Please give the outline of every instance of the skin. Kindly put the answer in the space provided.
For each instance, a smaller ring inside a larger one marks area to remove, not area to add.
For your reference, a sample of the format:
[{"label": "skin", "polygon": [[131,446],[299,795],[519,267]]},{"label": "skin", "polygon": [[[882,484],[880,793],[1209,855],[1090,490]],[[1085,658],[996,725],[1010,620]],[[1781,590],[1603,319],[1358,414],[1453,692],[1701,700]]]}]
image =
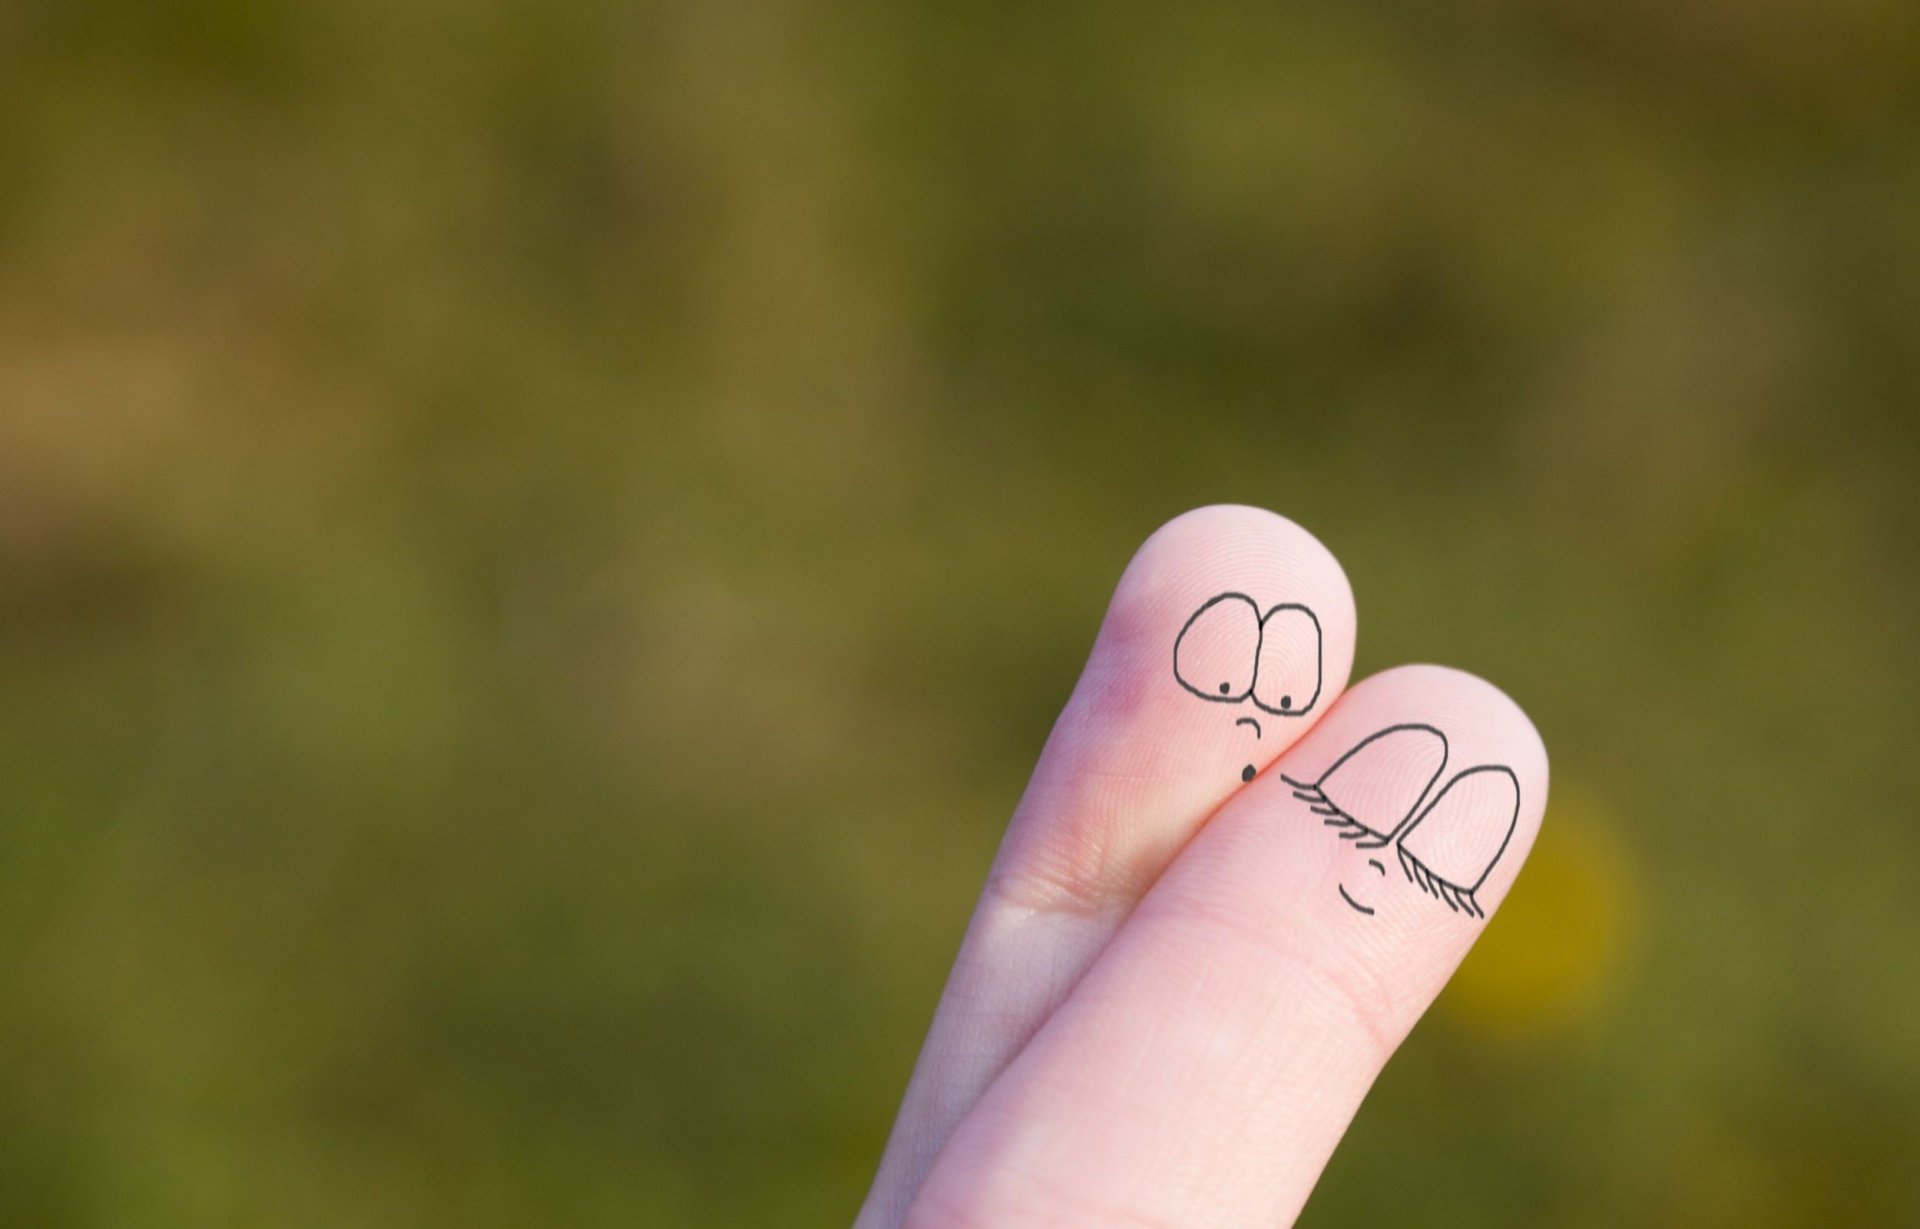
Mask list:
[{"label": "skin", "polygon": [[[1370,916],[1374,915],[1376,911],[1372,905],[1366,904],[1354,896],[1343,881],[1339,886],[1340,894],[1347,904],[1358,912]],[[1386,873],[1385,865],[1379,860],[1375,858],[1368,861],[1368,866],[1383,877]]]},{"label": "skin", "polygon": [[[1405,880],[1388,851],[1353,849],[1302,808],[1281,774],[1310,781],[1369,733],[1403,721],[1444,725],[1455,765],[1510,764],[1521,788],[1514,835],[1477,895],[1492,916],[1536,836],[1547,792],[1547,757],[1532,724],[1509,698],[1476,677],[1436,666],[1400,666],[1347,689],[1356,628],[1351,590],[1336,560],[1298,525],[1260,509],[1219,505],[1184,514],[1149,537],[1124,572],[1084,672],[1054,729],[1003,840],[951,972],[857,1229],[1055,1226],[1269,1226],[1292,1223],[1374,1079],[1488,923],[1452,911]],[[1309,607],[1321,625],[1321,692],[1310,711],[1285,715],[1196,698],[1173,679],[1170,650],[1188,617],[1215,593]]]}]

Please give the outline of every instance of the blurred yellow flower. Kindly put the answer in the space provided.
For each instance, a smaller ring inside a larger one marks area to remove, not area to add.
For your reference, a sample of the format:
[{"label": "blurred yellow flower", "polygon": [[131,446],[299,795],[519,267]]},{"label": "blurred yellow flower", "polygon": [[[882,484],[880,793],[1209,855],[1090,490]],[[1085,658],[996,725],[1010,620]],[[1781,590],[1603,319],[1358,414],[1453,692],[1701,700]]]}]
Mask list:
[{"label": "blurred yellow flower", "polygon": [[1553,800],[1523,873],[1438,1003],[1443,1016],[1472,1031],[1507,1038],[1543,1036],[1574,1026],[1601,1011],[1619,982],[1618,974],[1630,953],[1639,915],[1632,853],[1601,799],[1576,787],[1556,786]]}]

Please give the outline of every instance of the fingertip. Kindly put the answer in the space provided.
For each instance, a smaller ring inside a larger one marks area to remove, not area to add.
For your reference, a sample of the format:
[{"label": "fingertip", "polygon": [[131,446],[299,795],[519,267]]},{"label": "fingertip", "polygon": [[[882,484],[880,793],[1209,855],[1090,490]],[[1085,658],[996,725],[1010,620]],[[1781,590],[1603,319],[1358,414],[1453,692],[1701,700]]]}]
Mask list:
[{"label": "fingertip", "polygon": [[1298,524],[1271,511],[1242,505],[1212,505],[1185,512],[1155,530],[1136,551],[1117,584],[1084,673],[1053,732],[1019,812],[1000,869],[1003,885],[1040,884],[1041,892],[1011,895],[1023,901],[1107,905],[1134,900],[1225,799],[1249,784],[1331,708],[1349,680],[1354,650],[1354,599],[1344,571],[1324,545]]},{"label": "fingertip", "polygon": [[[1389,915],[1420,928],[1436,902],[1475,921],[1490,916],[1511,888],[1535,841],[1545,809],[1549,780],[1548,755],[1537,728],[1519,704],[1501,689],[1477,675],[1447,666],[1419,664],[1396,667],[1368,677],[1348,690],[1339,703],[1283,760],[1284,771],[1319,795],[1320,814],[1340,837],[1325,849],[1372,849],[1417,891],[1354,894],[1365,907],[1378,909],[1380,928]],[[1263,805],[1289,815],[1296,798],[1267,790]],[[1351,856],[1343,855],[1328,865],[1352,870]]]},{"label": "fingertip", "polygon": [[1350,582],[1334,554],[1310,531],[1283,515],[1251,505],[1217,504],[1191,509],[1162,524],[1136,549],[1119,582],[1101,631],[1102,639],[1125,640],[1160,635],[1171,617],[1177,627],[1204,602],[1227,591],[1245,594],[1262,613],[1293,603],[1312,613],[1326,654],[1323,663],[1329,699],[1344,687],[1351,670],[1355,628],[1355,604]]},{"label": "fingertip", "polygon": [[[1512,767],[1536,820],[1544,811],[1550,780],[1549,756],[1542,736],[1528,713],[1507,692],[1479,675],[1454,667],[1427,663],[1400,665],[1370,676],[1348,693],[1357,703],[1364,692],[1369,699],[1421,712],[1455,732],[1454,764],[1465,765],[1462,754],[1491,756]],[[1457,741],[1465,734],[1464,746]]]}]

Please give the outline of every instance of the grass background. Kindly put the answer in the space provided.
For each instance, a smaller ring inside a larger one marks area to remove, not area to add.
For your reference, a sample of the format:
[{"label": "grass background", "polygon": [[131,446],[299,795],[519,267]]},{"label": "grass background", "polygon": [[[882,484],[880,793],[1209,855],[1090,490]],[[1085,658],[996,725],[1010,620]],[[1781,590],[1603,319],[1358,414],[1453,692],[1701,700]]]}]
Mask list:
[{"label": "grass background", "polygon": [[979,878],[1128,553],[1159,521],[1202,502],[1257,502],[1310,526],[1345,561],[1361,606],[1358,675],[1413,658],[1490,676],[1533,713],[1555,757],[1555,798],[1533,864],[1453,986],[1383,1077],[1302,1223],[1768,1226],[1920,1224],[1920,842],[1914,806],[1920,470],[1920,30],[1905,3],[1240,4],[604,3],[599,0],[9,0],[0,16],[0,1223],[26,1226],[839,1225],[856,1209]]}]

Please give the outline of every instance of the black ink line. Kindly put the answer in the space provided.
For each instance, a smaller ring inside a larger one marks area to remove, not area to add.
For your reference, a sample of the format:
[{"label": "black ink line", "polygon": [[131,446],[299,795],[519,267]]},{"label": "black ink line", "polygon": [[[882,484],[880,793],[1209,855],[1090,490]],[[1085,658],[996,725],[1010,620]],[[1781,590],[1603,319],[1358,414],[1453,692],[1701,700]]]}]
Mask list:
[{"label": "black ink line", "polygon": [[1374,908],[1362,905],[1355,901],[1346,891],[1343,885],[1337,885],[1339,893],[1348,904],[1358,911],[1371,917],[1376,912]]},{"label": "black ink line", "polygon": [[[1424,723],[1398,723],[1368,736],[1339,757],[1311,783],[1281,775],[1297,799],[1308,804],[1310,811],[1323,817],[1323,825],[1336,830],[1341,840],[1352,842],[1354,848],[1369,850],[1392,846],[1406,880],[1453,911],[1484,920],[1486,913],[1476,896],[1506,850],[1517,827],[1520,789],[1516,773],[1506,765],[1480,765],[1458,772],[1436,793],[1432,790],[1444,773],[1451,746],[1443,731]],[[1503,773],[1513,785],[1514,807],[1499,845],[1473,885],[1456,885],[1433,873],[1405,844],[1410,835],[1433,814],[1444,797],[1465,778],[1487,772]],[[1324,784],[1336,771],[1363,748],[1384,736],[1408,730],[1424,731],[1440,738],[1441,762],[1406,814],[1396,821],[1392,831],[1383,836],[1343,809],[1325,793]],[[1370,915],[1375,911],[1355,903],[1340,884],[1340,894],[1351,905]],[[1387,870],[1378,859],[1368,858],[1368,864],[1384,876]]]},{"label": "black ink line", "polygon": [[1400,844],[1396,849],[1401,865],[1409,880],[1424,891],[1442,901],[1454,912],[1465,912],[1472,916],[1483,919],[1486,915],[1475,899],[1475,890],[1458,888],[1435,876]]},{"label": "black ink line", "polygon": [[[1519,809],[1519,783],[1512,769],[1503,765],[1481,765],[1459,772],[1448,782],[1400,837],[1397,850],[1403,869],[1410,881],[1448,904],[1449,908],[1482,918],[1487,915],[1478,903],[1476,894],[1504,853],[1516,828]],[[1504,773],[1513,785],[1514,807],[1500,844],[1475,882],[1470,887],[1453,884],[1436,875],[1405,847],[1405,841],[1432,813],[1448,792],[1466,778],[1484,772]]]},{"label": "black ink line", "polygon": [[1240,725],[1244,724],[1252,726],[1255,732],[1257,740],[1261,739],[1262,735],[1261,727],[1255,719],[1248,717],[1238,718],[1234,724],[1236,728]]},{"label": "black ink line", "polygon": [[1323,819],[1323,825],[1338,829],[1341,839],[1355,842],[1355,847],[1361,849],[1374,849],[1384,847],[1391,838],[1381,836],[1342,811]]},{"label": "black ink line", "polygon": [[1407,829],[1402,841],[1428,817],[1446,794],[1466,778],[1480,773],[1495,772],[1504,774],[1513,784],[1514,808],[1499,846],[1478,879],[1470,886],[1459,890],[1470,895],[1481,887],[1505,851],[1517,826],[1520,800],[1520,790],[1517,776],[1511,768],[1504,765],[1481,765],[1459,772],[1448,782]]},{"label": "black ink line", "polygon": [[1261,616],[1262,646],[1267,622],[1276,614],[1284,610],[1298,610],[1307,616],[1314,628],[1315,666],[1314,691],[1303,706],[1294,707],[1289,703],[1291,696],[1282,696],[1283,707],[1276,709],[1263,703],[1257,693],[1258,661],[1257,657],[1254,681],[1247,693],[1256,706],[1275,715],[1297,717],[1311,711],[1317,703],[1323,686],[1323,631],[1316,614],[1307,606],[1297,603],[1287,603],[1273,607]]},{"label": "black ink line", "polygon": [[1282,774],[1282,780],[1291,786],[1296,796],[1309,803],[1321,806],[1328,806],[1332,805],[1317,785],[1299,782]]},{"label": "black ink line", "polygon": [[[1254,678],[1257,674],[1260,647],[1263,640],[1262,621],[1257,604],[1246,594],[1235,592],[1220,593],[1202,604],[1186,621],[1176,639],[1173,649],[1173,666],[1175,679],[1184,689],[1204,700],[1215,703],[1238,703],[1251,694]],[[1237,600],[1245,603],[1254,615],[1256,622],[1256,639],[1254,647],[1254,669],[1248,680],[1246,690],[1238,694],[1214,693],[1203,690],[1185,678],[1180,671],[1180,645],[1197,622],[1211,609],[1218,604],[1230,600]]]},{"label": "black ink line", "polygon": [[[1324,632],[1316,613],[1302,603],[1281,603],[1262,613],[1251,597],[1241,592],[1225,592],[1208,599],[1189,617],[1176,638],[1173,650],[1173,668],[1176,681],[1193,695],[1213,703],[1238,703],[1249,698],[1261,710],[1277,716],[1300,717],[1313,710],[1323,690],[1324,660]],[[1206,680],[1188,680],[1180,670],[1180,647],[1188,634],[1206,613],[1221,602],[1236,600],[1245,603],[1256,617],[1256,632],[1252,669],[1245,690],[1235,694],[1229,684],[1221,683],[1217,691],[1205,690],[1200,684],[1212,685]],[[1305,614],[1313,626],[1315,679],[1313,692],[1303,705],[1294,705],[1291,693],[1281,697],[1282,706],[1277,708],[1263,703],[1255,693],[1267,621],[1280,612],[1295,610]]]},{"label": "black ink line", "polygon": [[[1308,802],[1310,811],[1322,816],[1324,825],[1340,829],[1341,839],[1357,842],[1356,848],[1369,849],[1382,847],[1391,839],[1391,835],[1382,836],[1333,803],[1316,787],[1304,787],[1293,790],[1295,798]],[[1291,784],[1297,784],[1283,774],[1282,779]]]},{"label": "black ink line", "polygon": [[1423,723],[1400,723],[1378,731],[1362,740],[1337,759],[1310,786],[1282,776],[1297,790],[1310,790],[1331,805],[1339,806],[1327,799],[1321,787],[1329,777],[1363,748],[1381,738],[1403,731],[1418,730],[1433,734],[1440,739],[1442,754],[1440,763],[1405,815],[1400,817],[1386,833],[1383,844],[1394,839],[1408,820],[1421,810],[1420,805],[1444,771],[1450,745],[1444,733],[1434,726]]}]

